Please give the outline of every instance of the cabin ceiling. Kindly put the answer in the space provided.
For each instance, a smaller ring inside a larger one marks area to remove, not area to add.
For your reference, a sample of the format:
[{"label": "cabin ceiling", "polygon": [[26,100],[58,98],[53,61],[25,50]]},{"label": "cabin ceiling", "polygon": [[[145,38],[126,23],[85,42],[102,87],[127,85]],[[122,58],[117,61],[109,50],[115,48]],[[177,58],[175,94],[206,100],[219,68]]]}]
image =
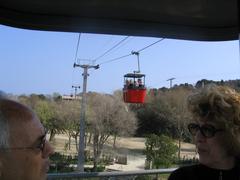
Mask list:
[{"label": "cabin ceiling", "polygon": [[191,40],[208,41],[214,41],[233,40],[238,39],[239,30],[238,19],[238,4],[237,0],[38,0],[0,0],[0,23],[4,25],[27,29],[50,31],[77,32],[89,33],[110,34],[120,35],[143,36]]}]

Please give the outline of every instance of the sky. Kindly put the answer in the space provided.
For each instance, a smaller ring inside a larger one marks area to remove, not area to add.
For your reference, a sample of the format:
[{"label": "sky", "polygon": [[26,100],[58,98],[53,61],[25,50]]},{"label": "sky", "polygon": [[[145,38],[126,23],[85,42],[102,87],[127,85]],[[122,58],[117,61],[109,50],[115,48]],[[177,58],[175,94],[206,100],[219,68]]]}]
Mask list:
[{"label": "sky", "polygon": [[[55,92],[62,94],[69,94],[74,93],[72,86],[83,86],[82,68],[73,68],[74,61],[81,64],[92,64],[94,59],[100,56],[126,37],[127,36],[93,34],[81,33],[78,49],[77,48],[79,33],[57,32],[26,30],[0,25],[0,91],[17,95],[34,93],[39,94],[51,94]],[[240,79],[239,41],[222,41],[218,42],[192,41],[169,39],[165,39],[140,52],[139,56],[141,73],[146,74],[146,87],[151,88],[170,87],[169,78],[174,78],[173,84],[189,83],[194,85],[199,80],[203,79],[216,80],[229,80]],[[108,61],[131,53],[133,51],[137,51],[161,39],[161,38],[130,36],[122,43],[94,63],[100,65],[99,69],[89,69],[88,74],[87,91],[93,91],[101,93],[112,93],[116,90],[122,89],[123,85],[123,75],[138,70],[136,54],[115,61],[109,62]]]}]

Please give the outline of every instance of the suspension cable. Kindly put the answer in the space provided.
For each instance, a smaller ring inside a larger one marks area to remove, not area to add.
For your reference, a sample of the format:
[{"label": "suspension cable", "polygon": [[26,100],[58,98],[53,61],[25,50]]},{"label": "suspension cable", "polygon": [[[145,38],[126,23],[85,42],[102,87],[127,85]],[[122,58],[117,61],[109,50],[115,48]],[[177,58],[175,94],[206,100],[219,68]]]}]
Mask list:
[{"label": "suspension cable", "polygon": [[94,64],[95,64],[97,60],[101,58],[111,51],[122,43],[130,37],[131,36],[126,36],[128,37],[123,38],[121,41],[116,44],[111,48],[105,52],[104,53],[93,60]]},{"label": "suspension cable", "polygon": [[103,62],[98,65],[100,65],[108,63],[119,60],[120,59],[133,55],[136,55],[133,53],[138,53],[156,44],[164,40],[166,38],[160,38],[162,39],[158,40],[155,42],[137,51],[133,51],[129,54],[124,55],[117,58],[111,59]]},{"label": "suspension cable", "polygon": [[139,52],[138,53],[156,44],[164,40],[166,38],[161,38],[161,39],[143,48],[135,52]]},{"label": "suspension cable", "polygon": [[103,62],[98,65],[100,65],[108,63],[121,59],[132,55],[132,53],[126,55],[124,55],[120,57],[116,58],[106,61]]},{"label": "suspension cable", "polygon": [[77,58],[79,46],[80,41],[81,33],[79,33],[77,44],[76,49],[75,58],[74,62],[77,63]]},{"label": "suspension cable", "polygon": [[[78,38],[77,43],[75,55],[74,62],[73,64],[77,63],[77,59],[79,46],[81,35],[81,34],[80,32]],[[72,72],[71,82],[72,80],[71,84],[73,85],[74,77],[74,69]]]}]

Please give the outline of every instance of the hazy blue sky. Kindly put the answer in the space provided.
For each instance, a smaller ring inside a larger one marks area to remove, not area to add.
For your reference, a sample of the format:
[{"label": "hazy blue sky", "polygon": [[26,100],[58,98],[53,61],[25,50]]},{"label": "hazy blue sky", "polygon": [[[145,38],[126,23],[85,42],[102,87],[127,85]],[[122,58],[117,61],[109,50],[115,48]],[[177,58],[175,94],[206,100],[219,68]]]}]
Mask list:
[{"label": "hazy blue sky", "polygon": [[[49,32],[26,30],[3,26],[0,26],[0,89],[6,93],[21,94],[39,93],[50,94],[54,92],[58,92],[62,94],[68,94],[73,93],[71,86],[76,85],[82,86],[82,74],[83,70],[80,68],[73,68],[78,37],[78,33]],[[189,83],[194,84],[198,80],[202,79],[221,80],[238,79],[240,76],[239,41],[211,42],[187,41],[181,40],[165,39],[140,53],[140,60],[141,72],[146,74],[146,86],[152,88],[169,87],[169,81],[165,81],[172,77],[176,78],[172,84]],[[102,64],[98,70],[89,70],[88,86],[87,91],[93,91],[111,93],[117,89],[121,89],[123,85],[123,75],[130,72],[137,70],[137,56],[130,56],[113,62]],[[83,33],[81,36],[77,58],[84,59],[93,59],[99,56],[123,39],[126,36],[87,34]],[[160,39],[161,38],[135,37],[131,36],[117,48],[96,62],[98,64],[128,54],[132,51],[137,51]]]}]

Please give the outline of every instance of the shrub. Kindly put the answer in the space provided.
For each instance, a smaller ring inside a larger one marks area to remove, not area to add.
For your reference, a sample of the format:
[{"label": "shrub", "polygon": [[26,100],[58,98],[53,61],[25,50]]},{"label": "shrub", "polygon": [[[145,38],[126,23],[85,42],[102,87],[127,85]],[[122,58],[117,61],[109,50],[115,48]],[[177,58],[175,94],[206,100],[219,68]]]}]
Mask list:
[{"label": "shrub", "polygon": [[172,165],[176,158],[176,155],[178,148],[174,143],[173,139],[170,138],[170,137],[163,135],[157,136],[159,135],[151,134],[146,138],[146,142],[145,144],[146,148],[144,152],[146,156],[146,159],[147,161],[152,163],[152,168],[169,167]]}]

